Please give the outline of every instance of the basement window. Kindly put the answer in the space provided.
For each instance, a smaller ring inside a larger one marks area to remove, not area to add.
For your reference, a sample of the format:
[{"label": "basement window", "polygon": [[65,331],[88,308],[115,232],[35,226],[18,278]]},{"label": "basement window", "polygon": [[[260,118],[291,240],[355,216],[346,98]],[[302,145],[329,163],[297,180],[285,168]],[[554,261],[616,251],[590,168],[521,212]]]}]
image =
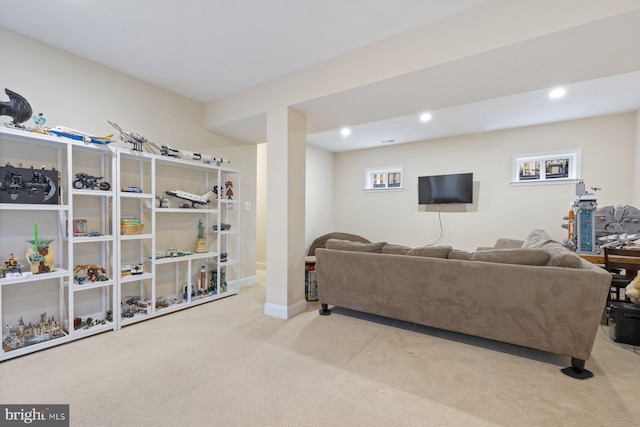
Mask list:
[{"label": "basement window", "polygon": [[519,155],[515,155],[513,159],[513,171],[512,184],[559,183],[572,183],[580,179],[581,171],[581,150],[568,150],[568,151]]},{"label": "basement window", "polygon": [[403,166],[392,166],[394,167],[370,168],[364,170],[364,190],[368,191],[393,190],[400,191],[403,189]]}]

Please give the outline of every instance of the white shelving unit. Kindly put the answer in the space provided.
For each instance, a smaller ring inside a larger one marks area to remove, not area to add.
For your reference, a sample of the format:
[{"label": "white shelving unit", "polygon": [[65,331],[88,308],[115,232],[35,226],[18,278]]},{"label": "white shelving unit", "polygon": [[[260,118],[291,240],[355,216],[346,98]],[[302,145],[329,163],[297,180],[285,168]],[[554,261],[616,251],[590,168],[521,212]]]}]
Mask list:
[{"label": "white shelving unit", "polygon": [[[125,326],[144,320],[238,293],[239,278],[236,274],[231,287],[228,283],[224,292],[212,286],[213,270],[215,265],[215,277],[219,277],[217,264],[218,254],[227,250],[226,246],[218,240],[212,225],[219,223],[222,210],[220,205],[237,204],[236,200],[225,201],[215,197],[208,205],[193,207],[179,207],[180,203],[190,205],[188,201],[165,195],[167,190],[178,190],[198,195],[218,187],[218,192],[225,175],[230,174],[239,182],[239,171],[223,167],[123,149],[117,149],[117,165],[120,188],[137,187],[141,193],[119,192],[119,218],[131,217],[140,219],[145,225],[140,235],[119,235],[120,253],[120,269],[135,262],[143,263],[143,273],[121,277],[119,286],[120,326]],[[198,222],[202,223],[206,251],[197,254]],[[167,196],[169,206],[161,208],[156,196]],[[239,248],[239,229],[234,234],[237,239],[233,246]],[[202,265],[206,271],[201,275]],[[239,227],[239,216],[235,225]]]},{"label": "white shelving unit", "polygon": [[[115,329],[116,325],[113,315],[114,303],[116,296],[116,265],[115,228],[116,202],[113,184],[116,176],[116,160],[112,150],[109,146],[79,143],[74,141],[70,143],[70,156],[68,160],[67,181],[64,186],[68,193],[69,208],[65,234],[70,243],[69,252],[73,274],[68,287],[68,300],[72,339],[80,338]],[[89,187],[75,188],[74,182],[78,173],[86,173],[99,178],[98,182],[109,183],[111,189],[105,190]],[[84,267],[95,266],[104,269],[104,273],[97,269],[99,280],[83,279],[90,275]],[[85,221],[82,234],[76,235],[73,224],[77,220]]]},{"label": "white shelving unit", "polygon": [[[116,330],[127,325],[238,293],[240,240],[239,171],[230,168],[178,159],[7,128],[0,128],[0,165],[54,169],[59,172],[58,204],[0,202],[0,256],[7,258],[13,253],[26,272],[29,267],[25,255],[31,246],[27,241],[33,239],[33,225],[38,222],[38,237],[54,240],[49,244],[54,253],[54,271],[26,276],[0,278],[0,319],[3,328],[0,361],[5,360],[106,331]],[[178,207],[179,200],[171,197],[169,208],[159,208],[156,196],[174,188],[200,195],[217,186],[220,196],[226,181],[233,181],[233,198],[215,198],[205,207],[190,208]],[[74,175],[80,172],[102,177],[112,185],[109,191],[73,187]],[[135,235],[121,229],[121,219],[138,217],[144,228]],[[85,270],[79,267],[93,265],[105,268],[99,281],[82,280]],[[29,328],[48,328],[57,335],[39,340],[28,335]],[[206,252],[195,253],[199,221],[203,225]],[[158,257],[171,249],[191,251],[187,256]],[[74,220],[82,220],[87,235],[74,235]],[[122,192],[124,187],[136,187],[141,192]],[[4,186],[0,191],[7,191],[6,177],[0,176]],[[125,266],[131,266],[134,274],[127,274]],[[90,326],[84,324],[89,317],[95,322]],[[128,318],[129,309],[132,304],[136,307]],[[200,271],[204,265],[203,282]]]}]

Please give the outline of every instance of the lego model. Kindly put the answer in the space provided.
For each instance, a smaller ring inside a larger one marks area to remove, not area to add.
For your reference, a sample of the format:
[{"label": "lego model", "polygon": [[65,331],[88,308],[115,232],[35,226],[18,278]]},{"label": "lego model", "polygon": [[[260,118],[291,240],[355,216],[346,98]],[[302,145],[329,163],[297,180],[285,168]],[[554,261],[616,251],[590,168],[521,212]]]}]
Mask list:
[{"label": "lego model", "polygon": [[25,98],[9,89],[5,88],[5,94],[9,97],[9,101],[0,101],[0,116],[10,116],[13,120],[9,125],[12,127],[19,127],[20,124],[28,120],[32,115],[32,109],[29,103]]},{"label": "lego model", "polygon": [[113,137],[113,134],[109,134],[104,136],[99,136],[95,135],[82,131],[61,126],[56,126],[49,129],[49,133],[53,134],[60,137],[64,137],[80,141],[88,142],[100,145],[106,145],[112,142],[111,137]]},{"label": "lego model", "polygon": [[216,193],[215,190],[211,190],[201,195],[199,195],[179,190],[168,190],[164,192],[170,196],[185,200],[191,203],[190,208],[196,208],[196,205],[207,205],[210,201],[211,196]]},{"label": "lego model", "polygon": [[139,296],[127,296],[125,302],[121,304],[121,313],[122,317],[126,318],[130,318],[138,316],[145,316],[151,313],[151,301],[147,299],[144,299]]},{"label": "lego model", "polygon": [[82,329],[86,330],[96,326],[103,325],[107,322],[112,322],[112,310],[108,309],[105,316],[102,315],[102,313],[96,313],[86,316],[78,317],[74,318],[74,330]]},{"label": "lego model", "polygon": [[142,189],[138,188],[140,187],[130,186],[128,186],[121,189],[122,192],[135,193],[142,193]]},{"label": "lego model", "polygon": [[34,246],[28,250],[26,254],[27,261],[30,265],[30,269],[33,274],[36,274],[54,271],[54,248],[50,247],[50,243],[54,241],[54,239],[50,239],[40,238],[38,235],[38,224],[34,222],[34,239],[26,241]]},{"label": "lego model", "polygon": [[45,128],[44,125],[46,123],[46,119],[43,115],[43,113],[37,113],[39,114],[33,116],[32,118],[35,124],[35,128],[34,131],[38,133],[42,133],[47,134],[49,133],[48,129]]},{"label": "lego model", "polygon": [[75,179],[72,184],[75,189],[88,189],[92,190],[97,187],[101,190],[105,191],[109,191],[111,189],[111,185],[108,182],[102,181],[105,178],[93,176],[83,172],[75,173]]},{"label": "lego model", "polygon": [[597,199],[593,193],[587,193],[584,182],[580,181],[576,186],[576,198],[571,205],[571,208],[568,217],[563,218],[569,222],[562,227],[568,229],[568,238],[565,242],[565,246],[574,251],[585,253],[596,253],[595,228],[595,212],[597,208]]},{"label": "lego model", "polygon": [[[106,274],[107,273],[105,268],[94,264],[90,265],[79,265],[74,268],[74,279],[76,283],[81,284],[85,282],[98,282],[110,280],[109,279]],[[85,271],[85,275],[80,275],[78,274]]]},{"label": "lego model", "polygon": [[0,182],[0,203],[46,204],[58,204],[58,189],[59,175],[55,168],[47,170],[43,167],[40,169],[31,168],[14,167],[11,163],[7,163],[4,167],[0,167],[0,175],[3,179]]},{"label": "lego model", "polygon": [[160,148],[154,143],[150,141],[145,137],[137,133],[128,131],[124,131],[120,126],[113,122],[109,121],[107,122],[120,132],[120,139],[124,142],[132,144],[133,146],[132,150],[140,152],[144,151],[144,148],[147,147],[149,152],[157,155],[160,150]]},{"label": "lego model", "polygon": [[219,166],[223,163],[230,163],[230,161],[222,158],[217,158],[209,154],[205,154],[197,153],[179,149],[175,149],[167,145],[162,145],[160,153],[164,156],[197,161],[201,161],[207,164],[215,164]]},{"label": "lego model", "polygon": [[170,303],[170,299],[167,297],[161,296],[157,296],[156,299],[155,308],[158,309],[169,307]]},{"label": "lego model", "polygon": [[18,264],[17,258],[11,253],[9,258],[4,260],[4,267],[2,267],[2,277],[6,278],[13,277],[22,277],[22,265]]},{"label": "lego model", "polygon": [[169,258],[174,257],[178,257],[191,255],[194,254],[190,251],[186,250],[179,250],[175,248],[171,248],[164,252],[165,253],[160,252],[155,254],[155,259]]},{"label": "lego model", "polygon": [[159,195],[156,194],[157,206],[159,208],[168,208],[168,205],[169,201],[167,197]]},{"label": "lego model", "polygon": [[231,224],[223,223],[221,223],[219,228],[217,224],[214,224],[213,226],[213,230],[218,231],[227,231],[231,229]]},{"label": "lego model", "polygon": [[226,270],[223,266],[220,269],[220,277],[218,277],[218,270],[216,269],[211,270],[211,275],[210,286],[213,290],[213,293],[216,293],[216,289],[219,283],[220,294],[221,293],[227,292]]},{"label": "lego model", "polygon": [[232,181],[229,181],[229,180],[225,182],[225,194],[227,199],[233,199],[233,185]]},{"label": "lego model", "polygon": [[2,344],[4,351],[9,351],[61,337],[66,335],[62,328],[53,316],[47,317],[47,312],[41,314],[39,323],[33,324],[30,321],[27,326],[24,322],[22,317],[19,319],[17,327],[5,326],[6,331],[3,335],[3,340]]}]

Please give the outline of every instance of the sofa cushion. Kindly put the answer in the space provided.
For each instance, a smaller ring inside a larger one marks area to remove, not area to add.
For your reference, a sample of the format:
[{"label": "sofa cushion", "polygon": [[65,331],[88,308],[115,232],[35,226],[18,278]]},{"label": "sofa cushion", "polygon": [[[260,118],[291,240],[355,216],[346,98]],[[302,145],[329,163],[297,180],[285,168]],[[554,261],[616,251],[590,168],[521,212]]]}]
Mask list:
[{"label": "sofa cushion", "polygon": [[355,242],[343,240],[333,239],[329,239],[326,243],[326,248],[330,249],[348,251],[364,252],[377,253],[381,253],[382,248],[387,244],[387,242],[369,243],[359,242]]},{"label": "sofa cushion", "polygon": [[555,242],[549,242],[542,247],[542,248],[550,254],[550,258],[546,265],[551,266],[571,268],[581,268],[581,260],[579,256],[562,245]]},{"label": "sofa cushion", "polygon": [[543,249],[531,248],[533,249],[497,249],[489,251],[484,251],[474,252],[471,256],[471,261],[478,261],[499,263],[540,266],[546,265],[550,258],[549,252]]},{"label": "sofa cushion", "polygon": [[502,238],[498,238],[494,246],[494,249],[511,249],[522,248],[525,241],[512,239]]},{"label": "sofa cushion", "polygon": [[382,248],[381,252],[384,254],[393,254],[406,255],[408,251],[410,251],[412,248],[408,246],[393,244],[387,244]]},{"label": "sofa cushion", "polygon": [[424,257],[441,258],[448,258],[449,254],[452,250],[452,246],[424,246],[411,249],[407,252],[407,255],[414,256]]},{"label": "sofa cushion", "polygon": [[469,260],[471,260],[471,256],[472,256],[471,252],[470,252],[463,250],[456,249],[452,249],[448,255],[448,259]]},{"label": "sofa cushion", "polygon": [[529,235],[525,240],[521,247],[524,248],[540,248],[547,243],[551,242],[555,242],[547,232],[543,230],[537,229],[532,231]]}]

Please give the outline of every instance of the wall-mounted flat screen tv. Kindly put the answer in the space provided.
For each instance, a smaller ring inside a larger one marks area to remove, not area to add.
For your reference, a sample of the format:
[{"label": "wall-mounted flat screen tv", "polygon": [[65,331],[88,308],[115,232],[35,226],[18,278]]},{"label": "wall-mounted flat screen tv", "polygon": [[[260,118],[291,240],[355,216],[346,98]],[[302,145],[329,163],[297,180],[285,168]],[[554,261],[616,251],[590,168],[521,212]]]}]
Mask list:
[{"label": "wall-mounted flat screen tv", "polygon": [[418,178],[419,204],[423,205],[428,204],[443,204],[458,203],[460,204],[473,203],[473,173],[463,173],[461,174],[451,174],[445,175],[423,176]]}]

